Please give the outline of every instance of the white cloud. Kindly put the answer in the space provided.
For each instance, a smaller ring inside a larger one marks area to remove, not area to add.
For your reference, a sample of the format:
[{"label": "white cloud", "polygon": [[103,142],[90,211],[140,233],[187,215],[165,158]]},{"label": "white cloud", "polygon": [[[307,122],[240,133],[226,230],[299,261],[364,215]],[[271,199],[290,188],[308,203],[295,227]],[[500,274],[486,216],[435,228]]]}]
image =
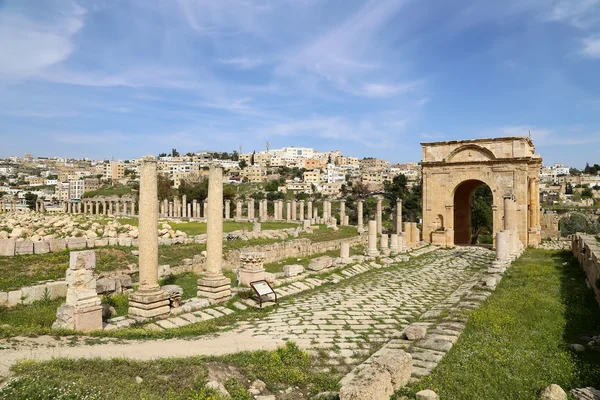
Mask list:
[{"label": "white cloud", "polygon": [[241,69],[251,69],[261,65],[265,62],[259,58],[243,57],[239,57],[237,58],[223,59],[219,59],[219,62],[228,65]]},{"label": "white cloud", "polygon": [[388,97],[393,96],[413,90],[417,85],[417,83],[410,83],[402,85],[387,84],[375,83],[366,83],[355,93],[369,97]]},{"label": "white cloud", "polygon": [[600,5],[600,0],[561,0],[554,3],[552,8],[547,14],[547,19],[551,21],[565,22],[570,24],[579,28],[584,28],[589,27],[594,20],[598,21],[598,15],[596,14],[594,9]]},{"label": "white cloud", "polygon": [[590,37],[583,39],[583,48],[581,51],[582,55],[588,58],[600,58],[600,36],[596,36],[594,37]]},{"label": "white cloud", "polygon": [[12,11],[7,11],[0,13],[0,61],[0,77],[9,80],[20,79],[35,75],[49,67],[65,60],[71,55],[75,48],[73,37],[84,25],[84,17],[86,10],[74,4],[70,4],[57,12],[52,14],[53,18],[43,21],[34,19],[26,15]]}]

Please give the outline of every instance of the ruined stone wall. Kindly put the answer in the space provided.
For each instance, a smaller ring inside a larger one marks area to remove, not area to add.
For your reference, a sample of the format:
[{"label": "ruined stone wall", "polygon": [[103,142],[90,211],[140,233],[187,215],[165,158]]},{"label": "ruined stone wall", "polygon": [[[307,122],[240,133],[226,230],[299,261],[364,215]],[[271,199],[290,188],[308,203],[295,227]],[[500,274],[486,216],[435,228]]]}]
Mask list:
[{"label": "ruined stone wall", "polygon": [[598,242],[595,236],[578,233],[572,236],[572,250],[574,255],[582,266],[586,274],[587,279],[594,292],[597,301],[600,305],[600,288],[598,288],[600,276],[600,242]]}]

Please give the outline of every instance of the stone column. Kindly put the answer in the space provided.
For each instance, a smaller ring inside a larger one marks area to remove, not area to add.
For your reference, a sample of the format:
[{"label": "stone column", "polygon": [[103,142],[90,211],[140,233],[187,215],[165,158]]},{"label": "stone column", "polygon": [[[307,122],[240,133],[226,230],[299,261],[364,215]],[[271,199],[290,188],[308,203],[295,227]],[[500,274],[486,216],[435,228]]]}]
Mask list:
[{"label": "stone column", "polygon": [[262,200],[260,200],[258,206],[258,217],[259,221],[263,221],[263,213],[264,215],[263,204],[264,204]]},{"label": "stone column", "polygon": [[415,243],[412,242],[413,238],[412,229],[412,224],[409,222],[405,222],[404,225],[404,231],[402,235],[405,244],[408,249],[412,249],[414,247]]},{"label": "stone column", "polygon": [[36,213],[39,213],[40,212],[39,201],[36,201],[35,205],[35,209]]},{"label": "stone column", "polygon": [[198,203],[196,199],[192,199],[191,206],[191,215],[188,217],[193,218],[197,218],[197,209]]},{"label": "stone column", "polygon": [[231,296],[231,281],[222,274],[223,244],[223,172],[221,168],[217,166],[211,166],[209,173],[208,204],[209,208],[207,222],[207,252],[205,268],[207,272],[203,278],[198,280],[198,297],[204,297],[209,298],[212,303],[217,303],[227,301]]},{"label": "stone column", "polygon": [[299,203],[299,219],[300,221],[304,221],[305,217],[305,213],[304,206],[305,204],[304,200],[300,200]]},{"label": "stone column", "polygon": [[231,210],[230,205],[231,207],[231,202],[230,200],[226,200],[225,203],[225,219],[228,220],[230,219]]},{"label": "stone column", "polygon": [[389,243],[389,239],[388,234],[381,234],[380,243],[380,249],[383,255],[388,256],[390,253]]},{"label": "stone column", "polygon": [[411,236],[412,234],[411,242],[415,245],[417,245],[420,241],[420,231],[417,226],[417,223],[415,222],[411,222]]},{"label": "stone column", "polygon": [[143,320],[167,315],[170,311],[169,295],[161,290],[158,283],[158,210],[157,175],[157,160],[152,156],[147,156],[142,159],[140,167],[140,204],[139,227],[139,280],[140,284],[137,291],[129,295],[129,315]]},{"label": "stone column", "polygon": [[237,220],[241,220],[242,218],[242,212],[243,204],[242,200],[237,200],[236,203],[236,217],[235,217]]},{"label": "stone column", "polygon": [[363,207],[364,201],[362,200],[358,200],[357,205],[357,222],[358,232],[361,233],[364,231],[363,214]]},{"label": "stone column", "polygon": [[377,249],[377,222],[374,220],[370,220],[368,223],[368,244],[367,255],[371,257],[377,257],[381,254]]},{"label": "stone column", "polygon": [[168,207],[168,217],[171,218],[174,216],[174,207],[173,202],[169,202]]},{"label": "stone column", "polygon": [[192,213],[191,206],[192,206],[191,203],[187,203],[187,214],[188,218],[192,218],[192,216],[191,211]]},{"label": "stone column", "polygon": [[402,230],[402,200],[397,200],[396,205],[396,228],[395,230],[397,234],[401,234]]},{"label": "stone column", "polygon": [[308,200],[307,205],[307,219],[313,220],[313,204],[312,200]]},{"label": "stone column", "polygon": [[290,221],[291,219],[291,202],[289,199],[286,203],[287,208],[286,211],[286,221]]},{"label": "stone column", "polygon": [[340,201],[340,225],[345,226],[346,224],[346,220],[345,205],[345,201],[341,200],[343,201]]},{"label": "stone column", "polygon": [[183,195],[182,198],[182,216],[183,218],[187,218],[189,217],[187,213],[187,195]]},{"label": "stone column", "polygon": [[113,201],[111,201],[113,200],[109,201],[109,215],[114,215],[113,205]]},{"label": "stone column", "polygon": [[381,196],[377,196],[376,214],[377,230],[378,234],[382,234],[382,200]]},{"label": "stone column", "polygon": [[253,220],[255,218],[254,199],[249,199],[248,202],[248,218],[249,220]]},{"label": "stone column", "polygon": [[401,251],[400,248],[400,239],[399,234],[395,233],[390,235],[390,251],[392,255],[396,255],[397,254]]},{"label": "stone column", "polygon": [[263,206],[264,218],[263,216],[264,221],[267,221],[269,219],[268,206],[268,200],[266,199],[263,200],[264,204]]},{"label": "stone column", "polygon": [[350,243],[346,242],[342,242],[340,246],[340,258],[341,258],[343,262],[345,262],[349,261],[350,257]]},{"label": "stone column", "polygon": [[209,208],[208,207],[208,202],[206,199],[203,203],[203,213],[204,211],[203,217],[206,219],[208,219]]},{"label": "stone column", "polygon": [[297,203],[295,199],[293,199],[291,205],[292,209],[291,218],[294,222],[295,221],[297,220]]},{"label": "stone column", "polygon": [[323,216],[324,222],[326,225],[328,221],[331,216],[329,213],[329,209],[328,205],[329,201],[328,200],[324,200],[323,203]]}]

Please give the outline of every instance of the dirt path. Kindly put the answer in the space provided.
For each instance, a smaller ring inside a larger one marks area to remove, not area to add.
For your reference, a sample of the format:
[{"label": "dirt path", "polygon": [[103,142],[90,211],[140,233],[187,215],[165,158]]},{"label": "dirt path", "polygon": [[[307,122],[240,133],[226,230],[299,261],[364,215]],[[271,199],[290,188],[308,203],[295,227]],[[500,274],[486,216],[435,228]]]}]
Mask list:
[{"label": "dirt path", "polygon": [[85,338],[74,343],[64,339],[57,340],[48,336],[44,336],[37,338],[18,338],[10,340],[4,340],[0,342],[0,380],[4,380],[10,376],[10,367],[20,360],[44,361],[59,357],[72,358],[128,358],[138,360],[148,360],[166,357],[184,357],[202,355],[221,355],[240,352],[240,351],[271,350],[284,343],[284,341],[270,338],[253,337],[251,333],[226,332],[217,336],[211,336],[190,340],[177,339],[137,341],[120,341],[110,340],[94,345],[85,344]]}]

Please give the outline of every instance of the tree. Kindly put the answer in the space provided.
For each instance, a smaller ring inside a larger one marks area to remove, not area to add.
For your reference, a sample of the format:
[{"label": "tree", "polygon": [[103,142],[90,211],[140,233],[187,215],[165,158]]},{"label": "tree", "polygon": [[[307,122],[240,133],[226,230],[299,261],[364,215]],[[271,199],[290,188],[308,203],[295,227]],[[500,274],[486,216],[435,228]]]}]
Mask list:
[{"label": "tree", "polygon": [[471,238],[471,243],[474,244],[478,243],[479,237],[482,233],[491,233],[493,230],[493,219],[492,210],[490,206],[493,202],[493,195],[490,188],[486,185],[481,185],[475,189],[472,196],[471,205],[471,225],[472,229]]},{"label": "tree", "polygon": [[161,153],[157,156],[160,158],[167,157],[167,153]]},{"label": "tree", "polygon": [[252,154],[250,161],[250,165],[254,165],[255,163],[255,154],[256,154],[255,150]]},{"label": "tree", "polygon": [[410,192],[407,186],[408,181],[405,175],[401,174],[397,174],[390,183],[389,181],[384,181],[384,197],[386,197],[391,204],[395,204],[396,200],[401,200],[404,202],[407,198]]},{"label": "tree", "polygon": [[239,160],[239,156],[238,152],[234,150],[231,156],[231,160],[233,161],[237,161]]},{"label": "tree", "polygon": [[167,175],[159,173],[157,176],[157,180],[158,196],[159,201],[163,201],[164,199],[168,199],[172,197],[172,189],[173,183]]},{"label": "tree", "polygon": [[38,196],[37,195],[30,192],[29,192],[25,194],[25,198],[28,209],[35,210],[35,206],[37,201]]},{"label": "tree", "polygon": [[174,157],[179,157],[180,155],[180,154],[174,147],[171,152],[171,156]]},{"label": "tree", "polygon": [[591,188],[587,187],[585,188],[584,188],[581,194],[581,198],[584,199],[588,199],[593,198],[593,193]]},{"label": "tree", "polygon": [[[178,189],[179,196],[186,195],[187,199],[190,200],[196,199],[199,202],[204,202],[208,195],[208,179],[205,179],[199,182],[190,182],[186,180],[182,180]],[[229,192],[227,196],[232,196]],[[225,190],[224,192],[224,198],[225,196]]]},{"label": "tree", "polygon": [[239,161],[239,165],[240,169],[245,169],[248,165],[248,164],[244,158],[243,160]]},{"label": "tree", "polygon": [[573,194],[573,187],[571,183],[567,183],[565,187],[565,194]]}]

